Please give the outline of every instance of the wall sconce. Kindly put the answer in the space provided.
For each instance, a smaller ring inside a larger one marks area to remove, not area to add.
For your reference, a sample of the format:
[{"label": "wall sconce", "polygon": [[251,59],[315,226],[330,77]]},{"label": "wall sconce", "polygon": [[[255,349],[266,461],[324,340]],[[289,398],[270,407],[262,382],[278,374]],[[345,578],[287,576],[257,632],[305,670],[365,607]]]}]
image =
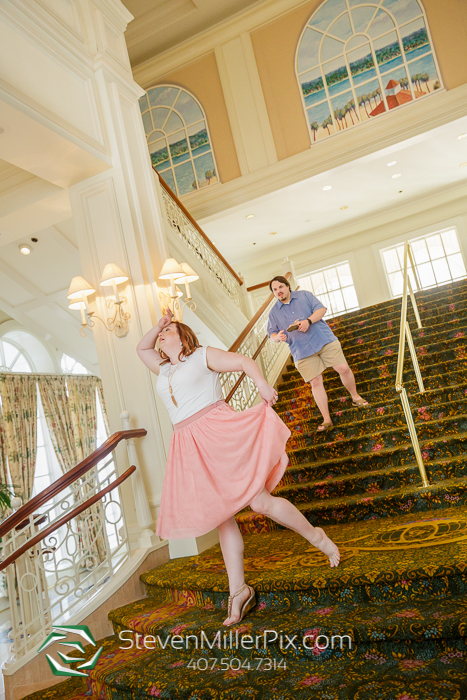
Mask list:
[{"label": "wall sconce", "polygon": [[[163,314],[170,308],[176,320],[182,321],[185,306],[194,311],[196,306],[192,299],[189,284],[199,279],[199,277],[196,273],[188,264],[184,263],[179,264],[174,258],[168,258],[165,262],[159,276],[159,279],[164,279],[170,282],[170,289],[169,293],[159,292],[159,296],[161,303]],[[183,282],[185,286],[186,299],[181,306],[180,302],[183,292],[175,285]]]},{"label": "wall sconce", "polygon": [[81,325],[80,334],[85,338],[87,328],[91,328],[95,326],[94,317],[101,321],[109,332],[115,332],[116,336],[122,338],[129,334],[128,321],[131,317],[129,313],[125,313],[122,308],[122,305],[127,303],[126,297],[120,297],[116,286],[125,282],[130,278],[114,263],[110,263],[105,265],[101,280],[99,285],[105,287],[112,286],[115,299],[110,298],[105,300],[106,307],[110,309],[114,307],[115,311],[112,317],[108,318],[104,321],[92,311],[90,311],[88,306],[87,297],[95,293],[97,291],[81,276],[74,277],[71,282],[67,298],[73,301],[68,306],[72,309],[79,309],[81,313]]}]

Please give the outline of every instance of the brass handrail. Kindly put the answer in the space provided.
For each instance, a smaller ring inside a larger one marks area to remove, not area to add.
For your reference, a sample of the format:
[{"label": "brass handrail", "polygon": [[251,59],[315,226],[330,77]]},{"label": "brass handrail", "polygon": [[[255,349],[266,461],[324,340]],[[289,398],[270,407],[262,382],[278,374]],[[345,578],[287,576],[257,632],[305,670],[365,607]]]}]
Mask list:
[{"label": "brass handrail", "polygon": [[408,293],[410,295],[415,317],[419,328],[422,326],[413,290],[408,274],[408,263],[409,259],[418,291],[420,286],[411,249],[409,243],[405,241],[404,248],[403,290],[401,312],[398,358],[397,363],[395,387],[400,396],[416,460],[424,488],[430,486],[427,476],[413,418],[404,384],[403,376],[405,345],[406,338],[419,388],[420,393],[424,393],[425,391],[411,332],[407,319],[407,309]]}]

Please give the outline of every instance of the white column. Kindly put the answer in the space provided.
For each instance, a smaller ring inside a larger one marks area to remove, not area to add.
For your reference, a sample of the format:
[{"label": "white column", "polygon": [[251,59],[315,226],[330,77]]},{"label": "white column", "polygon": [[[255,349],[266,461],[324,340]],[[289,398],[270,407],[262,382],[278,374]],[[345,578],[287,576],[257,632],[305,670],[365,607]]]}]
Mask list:
[{"label": "white column", "polygon": [[289,272],[291,273],[291,277],[288,280],[292,290],[296,289],[297,282],[294,262],[290,261],[287,256],[282,262],[282,275],[285,276]]},{"label": "white column", "polygon": [[[122,339],[108,331],[98,319],[93,332],[98,357],[111,432],[120,430],[120,416],[125,410],[131,414],[133,426],[146,428],[148,436],[135,440],[130,449],[131,459],[139,463],[138,475],[133,481],[133,493],[129,482],[123,486],[122,493],[130,537],[134,546],[161,541],[153,534],[165,469],[168,445],[172,429],[167,412],[155,390],[157,377],[148,371],[136,355],[136,346],[140,339],[157,321],[161,314],[158,299],[157,276],[168,254],[161,211],[143,129],[138,100],[144,92],[133,80],[128,60],[121,56],[117,59],[117,52],[124,47],[124,34],[127,18],[113,13],[105,14],[106,8],[121,3],[111,2],[107,5],[96,1],[93,13],[89,17],[95,42],[93,85],[100,109],[99,114],[110,166],[106,171],[76,184],[69,190],[84,276],[98,292],[89,299],[90,308],[104,320],[111,315],[105,304],[106,299],[113,298],[112,287],[101,287],[99,283],[105,263],[114,262],[128,274],[130,280],[118,288],[119,295],[128,301],[122,309],[131,315],[128,335]],[[122,443],[117,450],[118,469],[120,473],[129,465],[128,454]]]},{"label": "white column", "polygon": [[250,36],[245,33],[240,36],[215,49],[215,53],[235,145],[242,175],[261,169],[278,161],[263,93]]}]

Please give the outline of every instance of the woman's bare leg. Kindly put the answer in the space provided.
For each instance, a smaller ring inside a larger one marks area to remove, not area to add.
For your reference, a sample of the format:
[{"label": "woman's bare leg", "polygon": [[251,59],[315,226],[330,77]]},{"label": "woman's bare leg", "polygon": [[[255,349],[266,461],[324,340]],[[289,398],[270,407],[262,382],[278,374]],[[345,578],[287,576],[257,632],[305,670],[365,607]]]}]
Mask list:
[{"label": "woman's bare leg", "polygon": [[[220,544],[228,575],[230,595],[232,595],[238,591],[244,583],[244,546],[243,539],[234,516],[218,526]],[[232,608],[230,617],[226,618],[223,624],[228,625],[238,621],[241,608],[245,600],[250,596],[250,590],[246,588],[232,600]]]},{"label": "woman's bare leg", "polygon": [[286,499],[272,496],[265,488],[250,504],[251,508],[256,512],[263,514],[278,523],[285,526],[301,535],[321,551],[329,557],[331,568],[339,565],[340,555],[338,548],[327,536],[321,528],[312,526],[305,517],[291,502]]}]

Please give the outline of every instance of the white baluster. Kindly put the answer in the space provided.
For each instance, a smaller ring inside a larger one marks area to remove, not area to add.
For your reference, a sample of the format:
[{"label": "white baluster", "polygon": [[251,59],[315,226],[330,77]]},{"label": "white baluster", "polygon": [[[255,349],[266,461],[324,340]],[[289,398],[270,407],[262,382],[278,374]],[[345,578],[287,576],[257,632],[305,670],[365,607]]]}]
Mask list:
[{"label": "white baluster", "polygon": [[[131,477],[138,525],[142,530],[139,540],[140,547],[146,547],[157,543],[161,539],[155,533],[152,528],[153,520],[140,468],[133,437],[126,440],[129,460],[130,465],[135,465],[137,468]],[[129,412],[123,411],[120,415],[125,430],[131,429]]]}]

